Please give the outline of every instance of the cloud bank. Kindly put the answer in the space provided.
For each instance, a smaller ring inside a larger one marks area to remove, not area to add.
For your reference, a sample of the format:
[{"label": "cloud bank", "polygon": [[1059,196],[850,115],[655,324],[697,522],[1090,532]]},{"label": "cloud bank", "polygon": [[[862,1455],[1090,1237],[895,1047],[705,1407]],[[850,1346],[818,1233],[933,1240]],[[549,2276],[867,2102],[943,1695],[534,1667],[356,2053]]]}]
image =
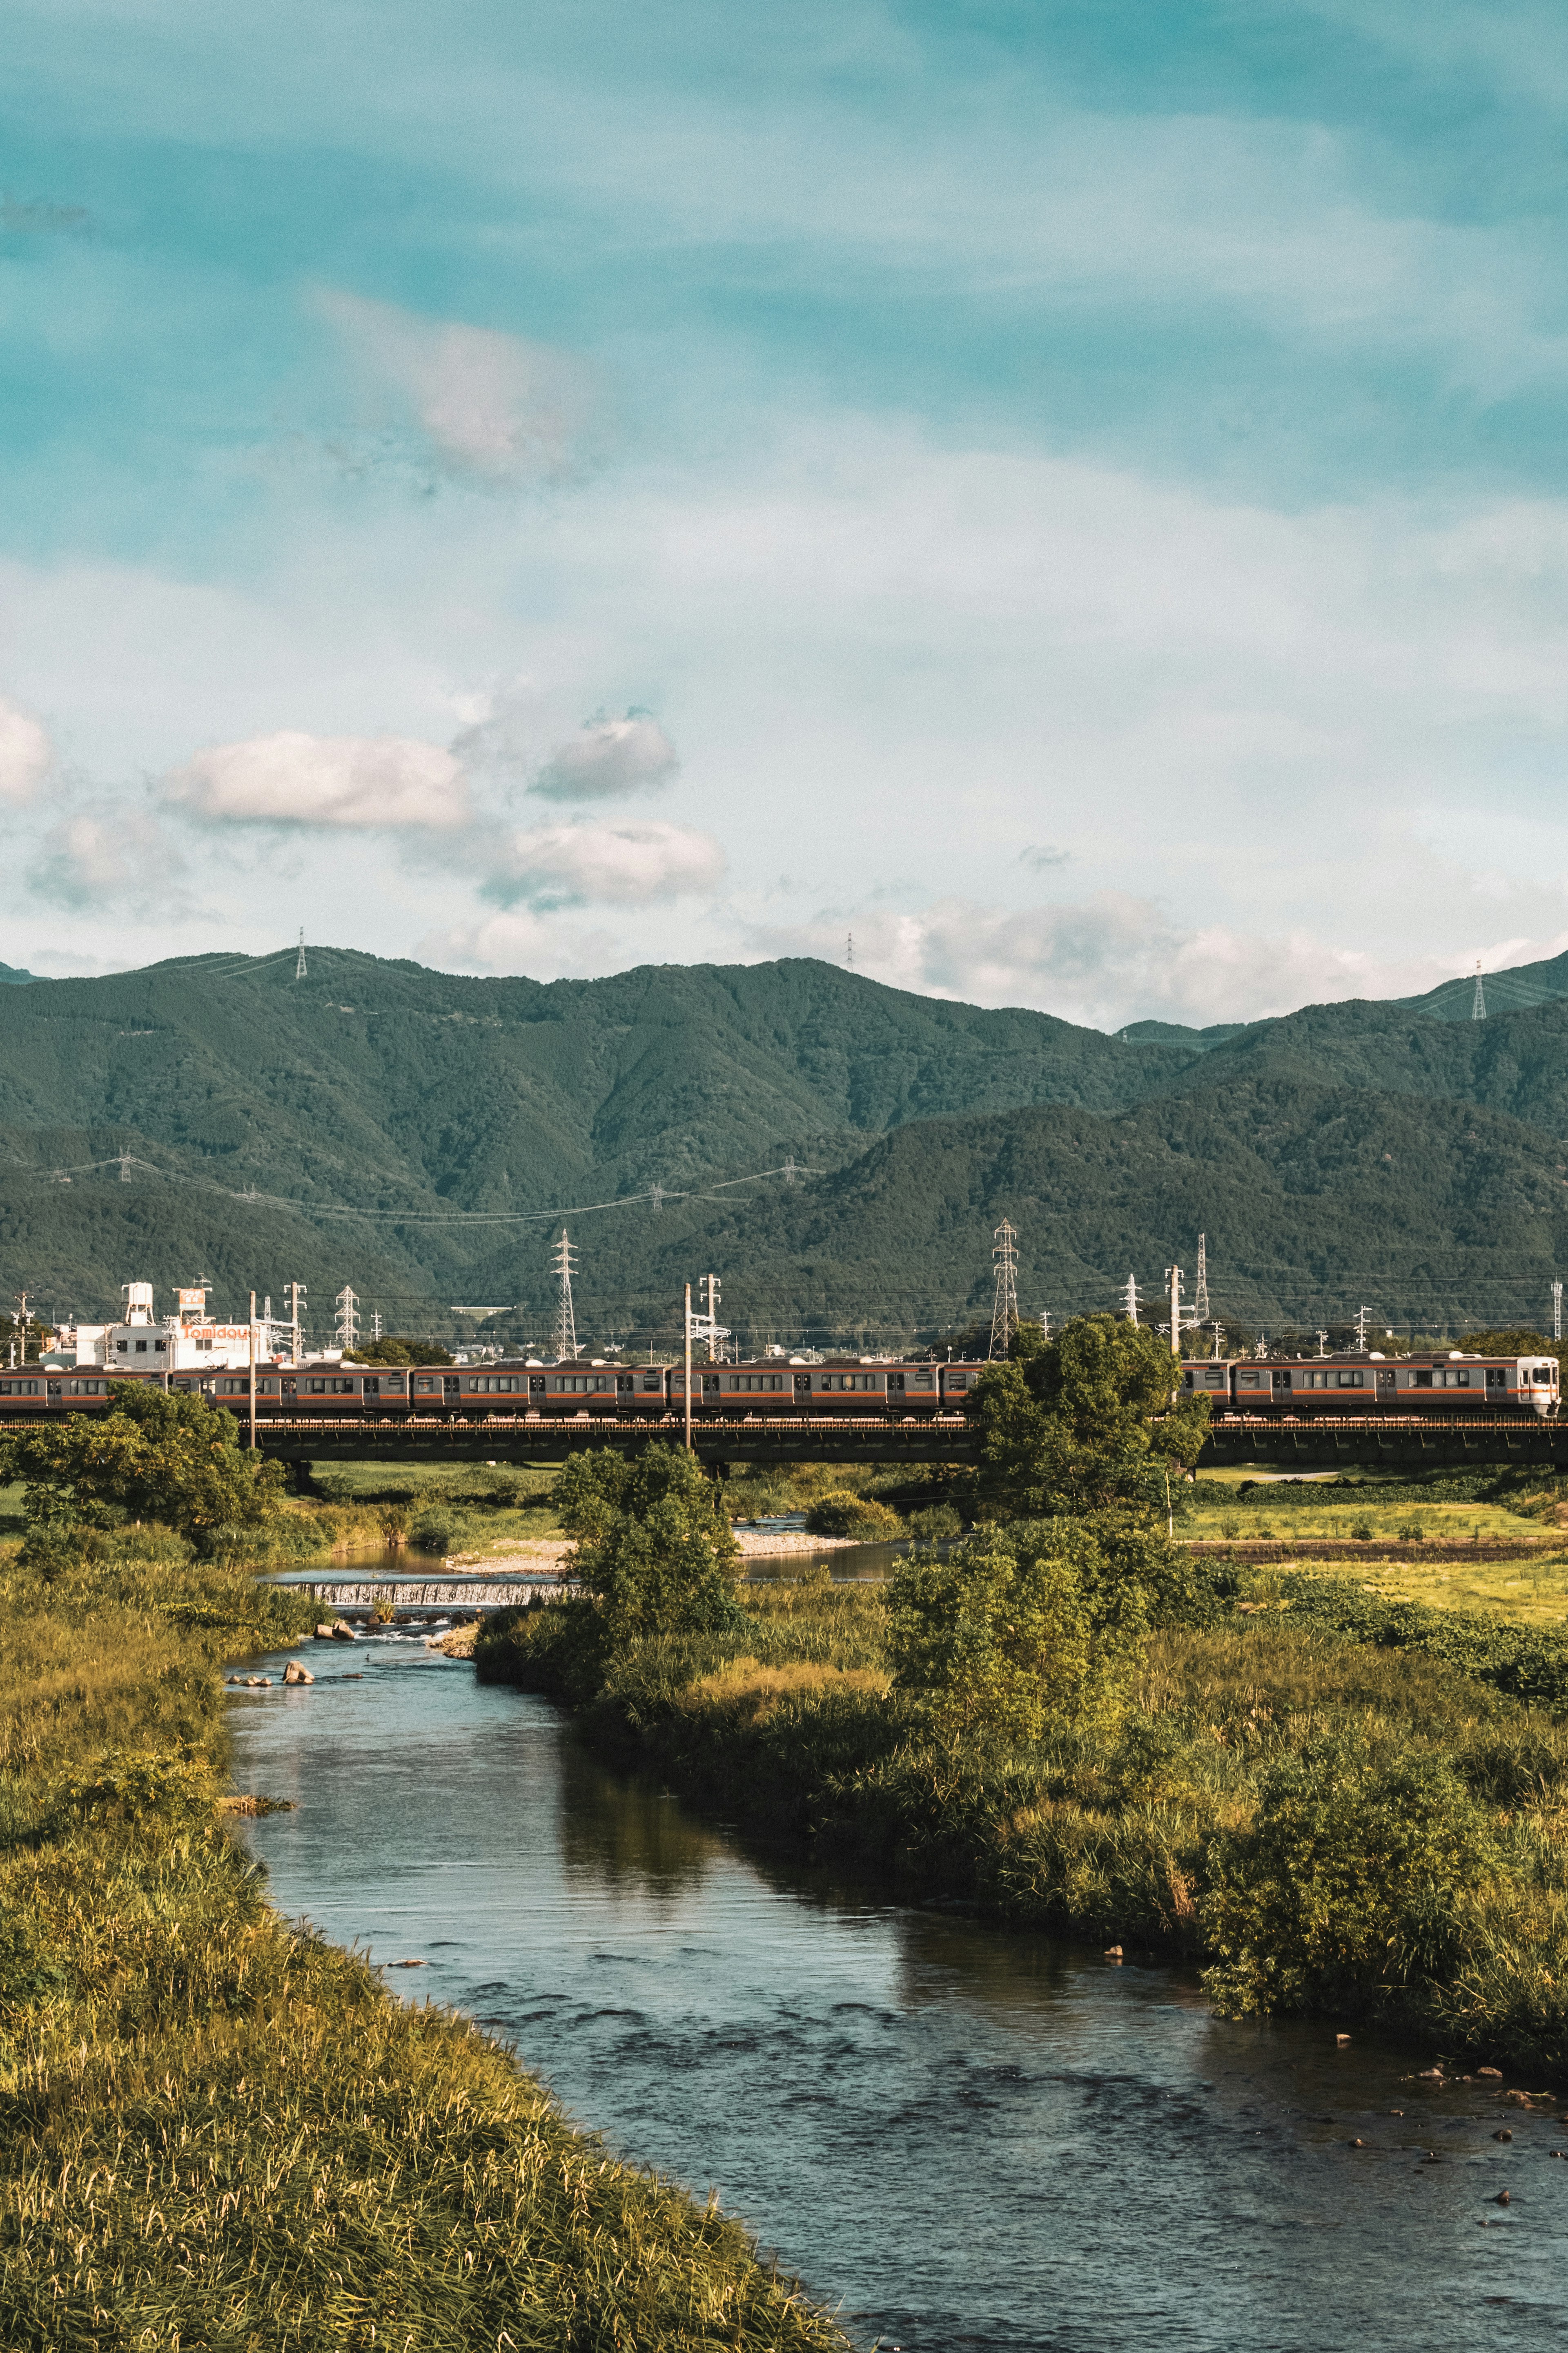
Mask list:
[{"label": "cloud bank", "polygon": [[484,894],[506,907],[520,903],[542,910],[595,902],[626,906],[647,905],[713,890],[723,877],[726,862],[721,846],[711,834],[667,823],[577,823],[521,830],[492,841],[489,855]]},{"label": "cloud bank", "polygon": [[647,713],[629,713],[623,720],[597,720],[586,723],[578,735],[560,746],[540,770],[529,789],[541,797],[564,801],[585,802],[658,789],[672,782],[680,765],[675,748],[657,721]]},{"label": "cloud bank", "polygon": [[32,799],[51,765],[52,749],[47,732],[35,718],[13,703],[0,698],[0,801],[19,804]]},{"label": "cloud bank", "polygon": [[219,823],[263,823],[300,827],[455,828],[468,824],[470,815],[466,779],[452,753],[408,736],[321,737],[297,731],[282,732],[209,748],[164,779],[163,797],[198,818]]},{"label": "cloud bank", "polygon": [[317,296],[318,308],[383,383],[410,400],[423,431],[450,470],[498,486],[559,481],[575,472],[583,458],[596,403],[593,372],[574,355],[506,332],[435,319],[333,290]]}]

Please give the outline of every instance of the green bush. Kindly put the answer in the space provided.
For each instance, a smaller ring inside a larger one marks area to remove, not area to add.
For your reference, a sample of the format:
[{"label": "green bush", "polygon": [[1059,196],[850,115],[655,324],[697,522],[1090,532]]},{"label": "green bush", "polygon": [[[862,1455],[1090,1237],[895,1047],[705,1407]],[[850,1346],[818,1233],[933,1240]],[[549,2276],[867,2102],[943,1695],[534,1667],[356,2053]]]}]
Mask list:
[{"label": "green bush", "polygon": [[915,1511],[910,1516],[908,1525],[911,1534],[922,1542],[934,1543],[957,1538],[962,1533],[963,1523],[959,1513],[951,1505],[938,1504]]},{"label": "green bush", "polygon": [[1215,1842],[1201,1915],[1215,1959],[1203,1979],[1205,1989],[1227,2016],[1342,2008],[1374,2017],[1399,2010],[1402,1999],[1453,1978],[1462,1957],[1473,1900],[1495,1873],[1500,1858],[1489,1828],[1465,1783],[1445,1760],[1424,1756],[1389,1765],[1374,1764],[1350,1736],[1341,1736],[1280,1758],[1266,1776],[1251,1827]]},{"label": "green bush", "polygon": [[860,1541],[878,1541],[894,1538],[902,1533],[902,1524],[896,1513],[869,1497],[850,1493],[837,1493],[824,1497],[811,1506],[805,1516],[807,1533],[836,1537],[851,1537]]},{"label": "green bush", "polygon": [[408,1525],[408,1540],[416,1548],[427,1553],[445,1555],[461,1549],[473,1539],[473,1525],[467,1515],[448,1505],[438,1504],[423,1509]]}]

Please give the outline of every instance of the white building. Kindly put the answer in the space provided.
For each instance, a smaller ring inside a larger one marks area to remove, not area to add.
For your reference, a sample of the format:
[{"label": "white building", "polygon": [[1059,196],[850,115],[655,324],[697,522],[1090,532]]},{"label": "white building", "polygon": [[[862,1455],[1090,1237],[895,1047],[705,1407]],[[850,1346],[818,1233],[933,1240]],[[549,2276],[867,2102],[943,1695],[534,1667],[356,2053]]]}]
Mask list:
[{"label": "white building", "polygon": [[[73,1356],[77,1366],[93,1366],[134,1372],[167,1372],[242,1367],[249,1363],[252,1327],[247,1323],[220,1324],[208,1318],[205,1288],[176,1290],[177,1313],[158,1321],[153,1315],[153,1285],[134,1282],[121,1287],[127,1303],[123,1321],[108,1325],[80,1324],[60,1331],[57,1353]],[[257,1356],[261,1360],[269,1328],[256,1327]]]}]

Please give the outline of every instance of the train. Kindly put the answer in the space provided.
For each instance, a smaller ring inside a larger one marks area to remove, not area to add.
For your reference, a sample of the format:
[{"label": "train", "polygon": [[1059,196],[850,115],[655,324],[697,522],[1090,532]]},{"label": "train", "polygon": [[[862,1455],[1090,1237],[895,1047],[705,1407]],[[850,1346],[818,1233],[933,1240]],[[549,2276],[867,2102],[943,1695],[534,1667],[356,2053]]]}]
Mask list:
[{"label": "train", "polygon": [[[449,1367],[361,1366],[334,1357],[293,1363],[270,1358],[255,1368],[258,1420],[371,1422],[587,1419],[683,1425],[686,1409],[684,1368],[529,1360]],[[1312,1360],[1182,1359],[1180,1391],[1208,1398],[1215,1419],[1318,1420],[1359,1416],[1448,1417],[1479,1413],[1542,1419],[1557,1414],[1559,1365],[1549,1356],[1478,1356],[1456,1351],[1388,1359],[1375,1351]],[[985,1366],[976,1361],[844,1358],[806,1365],[776,1359],[692,1368],[692,1420],[778,1419],[917,1421],[963,1416]],[[61,1411],[102,1411],[124,1383],[150,1380],[177,1391],[193,1390],[241,1415],[249,1413],[249,1369],[176,1369],[166,1373],[26,1366],[0,1373],[0,1424]]]}]

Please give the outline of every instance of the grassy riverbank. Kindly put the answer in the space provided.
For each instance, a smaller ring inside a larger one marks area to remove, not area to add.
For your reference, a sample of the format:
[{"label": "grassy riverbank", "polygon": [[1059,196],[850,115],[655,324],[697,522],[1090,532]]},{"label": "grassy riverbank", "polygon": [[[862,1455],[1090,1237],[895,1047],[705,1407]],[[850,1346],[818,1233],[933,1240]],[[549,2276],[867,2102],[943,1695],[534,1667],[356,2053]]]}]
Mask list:
[{"label": "grassy riverbank", "polygon": [[[1230,2012],[1295,2009],[1415,2035],[1444,2052],[1568,2080],[1568,1733],[1555,1715],[1568,1701],[1568,1647],[1446,1612],[1391,1613],[1327,1579],[1295,1583],[1322,1596],[1317,1613],[1277,1581],[1258,1588],[1265,1607],[1154,1635],[1127,1716],[1112,1730],[1086,1729],[1026,1748],[933,1739],[916,1699],[889,1690],[881,1599],[874,1591],[744,1588],[745,1628],[730,1635],[641,1643],[598,1681],[583,1639],[584,1604],[500,1620],[478,1647],[479,1672],[574,1700],[595,1745],[647,1765],[757,1832],[803,1841],[819,1852],[901,1873],[910,1885],[973,1903],[996,1916],[1204,1963],[1217,2005]],[[1494,1640],[1531,1648],[1530,1662],[1495,1653]],[[1462,1662],[1441,1645],[1468,1641]]]},{"label": "grassy riverbank", "polygon": [[494,2348],[830,2348],[845,2340],[762,2264],[738,2225],[623,2164],[567,2126],[539,2086],[467,2021],[395,2002],[363,1963],[279,1920],[218,1811],[226,1749],[218,1666],[237,1651],[287,1643],[315,1608],[223,1567],[190,1567],[184,1546],[150,1536],[121,1541],[114,1558],[50,1584],[0,1565],[0,2154],[8,2189],[0,2242],[0,2341],[10,2353],[494,2353]]}]

